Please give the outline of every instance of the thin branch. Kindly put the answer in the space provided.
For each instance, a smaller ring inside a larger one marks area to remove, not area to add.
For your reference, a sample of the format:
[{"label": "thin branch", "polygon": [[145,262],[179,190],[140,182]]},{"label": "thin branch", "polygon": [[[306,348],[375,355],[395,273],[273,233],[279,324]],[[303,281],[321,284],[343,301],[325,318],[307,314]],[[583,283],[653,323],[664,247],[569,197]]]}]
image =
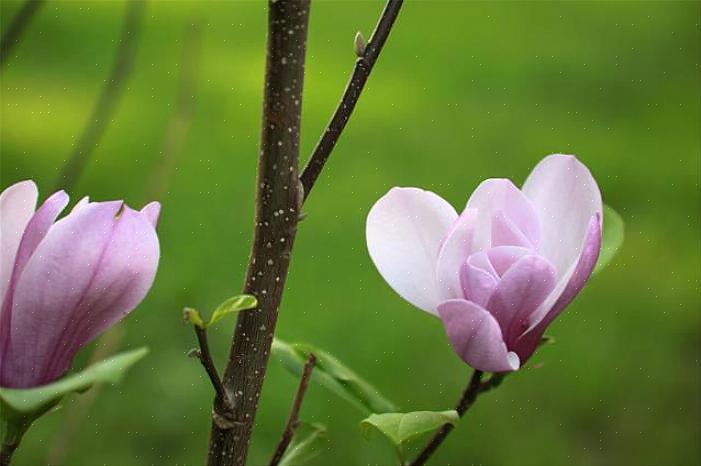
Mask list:
[{"label": "thin branch", "polygon": [[303,370],[299,385],[295,396],[290,414],[284,431],[273,456],[270,462],[270,466],[277,466],[281,460],[289,445],[292,440],[296,429],[299,424],[298,416],[306,392],[313,368],[316,362],[316,357],[310,353]]},{"label": "thin branch", "polygon": [[24,31],[45,0],[26,0],[8,27],[0,40],[0,68],[4,65],[9,56],[11,50],[19,41]]},{"label": "thin branch", "polygon": [[[243,293],[256,296],[259,308],[239,314],[223,382],[227,390],[234,398],[233,421],[223,425],[214,417],[211,430],[208,458],[209,466],[245,465],[260,395],[264,379],[295,237],[302,199],[298,174],[298,166],[302,100],[310,0],[270,1],[268,5],[268,31],[261,142],[258,160],[257,198],[254,236]],[[215,403],[214,414],[220,409]]]},{"label": "thin branch", "polygon": [[18,441],[14,443],[3,443],[0,449],[0,466],[9,466],[13,455],[19,444]]},{"label": "thin branch", "polygon": [[99,142],[112,116],[123,93],[125,81],[131,73],[142,26],[145,9],[145,0],[134,0],[127,2],[125,17],[113,68],[102,90],[101,94],[81,135],[66,163],[56,185],[56,189],[71,189],[84,169],[90,155]]},{"label": "thin branch", "polygon": [[198,340],[199,350],[196,354],[209,377],[218,399],[231,410],[231,401],[223,385],[210,352],[208,341],[207,333],[206,329],[201,328],[197,325],[193,325]]},{"label": "thin branch", "polygon": [[315,148],[300,178],[304,189],[304,199],[306,200],[343,131],[353,111],[371,72],[389,35],[403,3],[403,0],[389,0],[386,5],[368,43],[363,50],[356,50],[362,53],[356,61],[352,74],[344,92],[343,96],[325,130]]},{"label": "thin branch", "polygon": [[[482,381],[483,372],[478,370],[474,370],[469,382],[458,403],[455,409],[460,417],[463,417],[474,403],[479,395],[499,386],[507,373],[500,373],[494,374],[486,381]],[[410,466],[423,466],[454,428],[452,424],[446,424],[439,430],[420,453]]]}]

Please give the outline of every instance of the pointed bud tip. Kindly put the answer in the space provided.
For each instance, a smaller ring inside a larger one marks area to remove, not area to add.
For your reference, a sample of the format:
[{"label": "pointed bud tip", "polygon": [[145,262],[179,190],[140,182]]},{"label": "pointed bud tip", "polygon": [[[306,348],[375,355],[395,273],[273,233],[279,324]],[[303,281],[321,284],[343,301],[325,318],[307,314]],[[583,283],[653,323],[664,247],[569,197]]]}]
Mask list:
[{"label": "pointed bud tip", "polygon": [[354,50],[357,57],[362,57],[364,56],[367,44],[364,37],[359,30],[354,37]]}]

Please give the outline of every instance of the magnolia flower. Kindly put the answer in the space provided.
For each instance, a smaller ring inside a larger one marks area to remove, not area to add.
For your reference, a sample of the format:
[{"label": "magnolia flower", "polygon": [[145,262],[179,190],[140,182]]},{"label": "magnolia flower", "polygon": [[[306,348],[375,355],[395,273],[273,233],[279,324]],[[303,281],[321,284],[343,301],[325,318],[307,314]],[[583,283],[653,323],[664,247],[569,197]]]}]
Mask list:
[{"label": "magnolia flower", "polygon": [[22,388],[44,385],[55,380],[67,371],[76,352],[84,345],[120,320],[142,301],[153,282],[159,258],[159,244],[155,228],[161,206],[156,202],[150,203],[139,212],[128,207],[121,201],[91,203],[85,197],[62,219],[55,221],[70,199],[64,191],[55,192],[35,211],[38,194],[34,181],[23,181],[9,187],[0,194],[0,356],[0,386]]},{"label": "magnolia flower", "polygon": [[372,207],[367,220],[366,234],[369,253],[381,275],[398,294],[417,307],[441,318],[453,349],[466,362],[478,370],[500,372],[517,370],[535,351],[546,328],[577,295],[591,275],[601,249],[602,204],[600,191],[589,170],[572,155],[551,155],[542,160],[534,169],[520,191],[509,179],[488,179],[480,184],[470,198],[464,211],[459,216],[450,204],[434,193],[415,188],[393,188]]}]

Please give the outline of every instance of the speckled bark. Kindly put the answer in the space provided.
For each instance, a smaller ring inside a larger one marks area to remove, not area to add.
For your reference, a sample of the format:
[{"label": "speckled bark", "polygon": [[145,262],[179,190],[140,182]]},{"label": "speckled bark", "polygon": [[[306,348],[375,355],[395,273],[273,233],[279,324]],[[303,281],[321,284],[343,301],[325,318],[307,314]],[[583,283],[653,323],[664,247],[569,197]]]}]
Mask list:
[{"label": "speckled bark", "polygon": [[257,297],[260,305],[257,309],[240,313],[223,382],[234,404],[233,412],[228,414],[222,406],[214,406],[208,458],[209,466],[235,465],[240,466],[245,464],[260,394],[266,371],[272,340],[296,231],[303,196],[298,176],[298,165],[304,68],[310,0],[278,0],[269,2],[267,55],[261,140],[258,171],[255,231],[244,291]]}]

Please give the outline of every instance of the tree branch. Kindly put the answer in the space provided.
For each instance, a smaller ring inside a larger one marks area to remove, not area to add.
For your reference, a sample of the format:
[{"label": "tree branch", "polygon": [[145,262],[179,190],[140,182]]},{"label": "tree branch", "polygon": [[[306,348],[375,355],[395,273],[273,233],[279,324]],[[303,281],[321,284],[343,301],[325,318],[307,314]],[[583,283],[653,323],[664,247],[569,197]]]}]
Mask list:
[{"label": "tree branch", "polygon": [[56,185],[56,189],[63,189],[70,190],[82,172],[92,151],[98,144],[115,110],[124,89],[123,84],[131,73],[141,30],[145,8],[145,0],[134,0],[128,2],[118,48],[113,68],[102,90],[101,94],[81,135],[66,163]]},{"label": "tree branch", "polygon": [[19,41],[22,34],[35,15],[39,8],[44,2],[44,0],[26,0],[19,11],[13,19],[0,40],[0,68],[4,65],[8,58],[11,50]]},{"label": "tree branch", "polygon": [[200,350],[196,350],[196,356],[200,361],[208,376],[214,389],[219,402],[223,404],[227,409],[226,415],[230,415],[232,408],[232,402],[223,385],[210,352],[206,330],[196,325],[193,325],[197,338]]},{"label": "tree branch", "polygon": [[[494,374],[486,381],[481,381],[483,372],[478,370],[474,370],[469,382],[458,403],[455,409],[462,418],[474,403],[479,395],[488,391],[500,385],[507,373],[498,373]],[[411,464],[411,466],[423,466],[454,428],[452,424],[446,424],[439,430]]]},{"label": "tree branch", "polygon": [[317,144],[300,178],[304,189],[304,199],[306,200],[343,131],[353,111],[371,72],[389,35],[403,3],[403,0],[389,0],[386,5],[368,43],[356,61],[352,74],[344,92],[343,96],[325,130]]},{"label": "tree branch", "polygon": [[270,466],[277,466],[282,458],[290,443],[297,427],[299,423],[298,418],[299,412],[306,392],[313,368],[316,362],[316,357],[310,353],[304,368],[285,429],[274,454],[270,462]]},{"label": "tree branch", "polygon": [[[264,91],[262,129],[258,168],[256,212],[254,236],[243,293],[257,296],[258,308],[239,314],[230,354],[223,381],[224,386],[233,397],[233,421],[229,424],[218,423],[215,416],[211,428],[208,462],[210,466],[245,465],[259,398],[267,367],[272,341],[296,232],[302,197],[298,175],[298,167],[302,98],[310,1],[306,0],[270,0],[268,6],[267,58]],[[223,407],[215,403],[214,414],[219,414]]]}]

